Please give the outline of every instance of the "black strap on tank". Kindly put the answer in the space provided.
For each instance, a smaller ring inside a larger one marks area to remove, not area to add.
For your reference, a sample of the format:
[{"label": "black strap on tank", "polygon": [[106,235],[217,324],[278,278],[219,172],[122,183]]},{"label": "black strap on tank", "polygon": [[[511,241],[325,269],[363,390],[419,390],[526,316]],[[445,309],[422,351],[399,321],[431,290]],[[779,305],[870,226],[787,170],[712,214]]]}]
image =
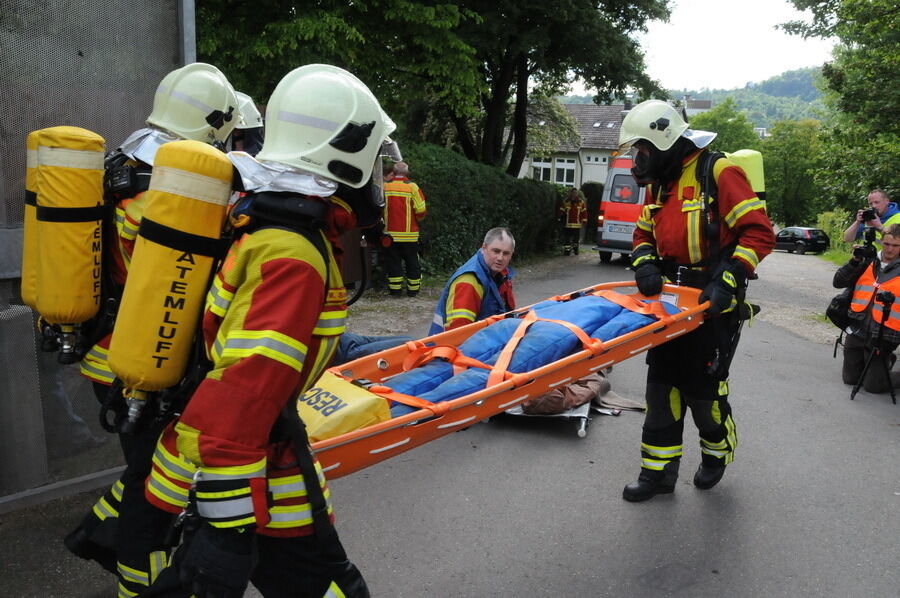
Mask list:
[{"label": "black strap on tank", "polygon": [[108,208],[105,204],[99,204],[95,206],[75,208],[38,206],[36,208],[36,214],[37,220],[44,222],[92,222],[102,220]]},{"label": "black strap on tank", "polygon": [[292,441],[295,456],[306,486],[307,495],[312,513],[313,525],[315,532],[315,538],[321,551],[328,555],[329,559],[341,563],[347,561],[347,557],[334,527],[330,519],[327,508],[327,502],[322,491],[312,458],[306,426],[298,414],[296,400],[292,399],[282,411],[281,416],[286,425]]},{"label": "black strap on tank", "polygon": [[706,150],[698,159],[695,174],[700,186],[701,195],[703,199],[703,209],[701,213],[701,228],[708,242],[708,248],[707,263],[710,270],[715,269],[722,258],[720,240],[720,219],[718,197],[718,189],[714,174],[714,165],[720,159],[726,157],[721,153]]},{"label": "black strap on tank", "polygon": [[141,221],[138,235],[152,242],[186,253],[196,254],[214,258],[222,258],[227,251],[230,241],[226,239],[212,238],[181,231],[154,221],[144,217]]},{"label": "black strap on tank", "polygon": [[[280,421],[284,422],[291,438],[296,459],[306,484],[307,496],[312,512],[315,535],[319,547],[333,562],[347,562],[347,557],[327,511],[327,502],[322,491],[312,459],[310,444],[305,424],[297,411],[297,399],[292,399],[282,411]],[[296,223],[292,230],[305,237],[321,255],[324,261],[326,274],[325,283],[325,297],[330,289],[330,269],[331,259],[324,239],[318,227],[313,223]]]},{"label": "black strap on tank", "polygon": [[37,206],[36,199],[37,195],[34,191],[30,191],[26,190],[25,195],[25,205]]},{"label": "black strap on tank", "polygon": [[[325,297],[330,286],[330,271],[331,257],[322,233],[327,214],[327,205],[319,200],[312,200],[298,194],[266,192],[253,195],[248,211],[254,221],[243,230],[248,233],[267,228],[277,228],[289,230],[306,238],[316,249],[321,256],[325,266]],[[306,484],[308,500],[311,508],[315,537],[319,547],[332,561],[342,563],[347,562],[347,557],[328,514],[327,503],[318,481],[318,477],[313,461],[306,427],[297,410],[297,400],[292,398],[284,408],[271,433],[271,438],[281,440],[284,433],[291,439],[297,463]]]}]

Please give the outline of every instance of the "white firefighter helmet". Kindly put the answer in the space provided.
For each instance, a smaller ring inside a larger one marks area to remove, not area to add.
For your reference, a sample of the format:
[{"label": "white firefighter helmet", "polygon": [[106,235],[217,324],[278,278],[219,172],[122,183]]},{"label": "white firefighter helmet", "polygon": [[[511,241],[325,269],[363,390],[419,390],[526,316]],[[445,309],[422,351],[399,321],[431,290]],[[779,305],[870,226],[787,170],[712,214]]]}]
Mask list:
[{"label": "white firefighter helmet", "polygon": [[192,63],[173,71],[164,77],[157,88],[151,113],[145,122],[182,138],[209,143],[224,143],[237,124],[240,116],[235,91],[222,72],[214,66],[204,63]]},{"label": "white firefighter helmet", "polygon": [[647,100],[633,107],[625,117],[620,128],[619,142],[620,152],[628,149],[637,141],[642,139],[647,141],[661,151],[666,151],[674,145],[678,138],[683,136],[688,139],[698,148],[706,147],[716,137],[716,133],[699,130],[692,130],[679,111],[666,102],[659,100]]},{"label": "white firefighter helmet", "polygon": [[297,68],[286,75],[277,85],[267,105],[266,136],[262,149],[257,156],[257,160],[274,162],[298,168],[359,189],[368,182],[380,153],[383,141],[395,128],[393,121],[385,114],[376,98],[360,80],[347,71],[330,65],[314,64]]},{"label": "white firefighter helmet", "polygon": [[263,126],[263,120],[261,115],[252,98],[247,94],[237,91],[236,94],[238,102],[238,107],[240,114],[240,118],[236,127],[238,129],[245,129],[258,128]]},{"label": "white firefighter helmet", "polygon": [[656,100],[647,100],[633,107],[626,115],[620,128],[619,143],[620,149],[627,149],[637,141],[642,139],[647,141],[661,151],[668,150],[688,128],[688,124],[674,107],[664,101]]}]

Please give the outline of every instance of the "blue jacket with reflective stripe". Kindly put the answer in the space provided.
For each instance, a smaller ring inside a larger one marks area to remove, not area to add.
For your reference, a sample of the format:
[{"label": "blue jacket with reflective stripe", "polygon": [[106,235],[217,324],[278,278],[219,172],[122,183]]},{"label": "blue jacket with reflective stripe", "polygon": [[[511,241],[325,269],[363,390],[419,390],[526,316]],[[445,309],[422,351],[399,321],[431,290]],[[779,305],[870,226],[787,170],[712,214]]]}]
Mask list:
[{"label": "blue jacket with reflective stripe", "polygon": [[[474,274],[484,290],[480,311],[477,316],[477,320],[481,320],[493,315],[504,313],[507,309],[505,304],[499,293],[499,289],[491,271],[485,261],[480,248],[470,259],[454,272],[445,286],[437,303],[433,321],[429,332],[429,336],[445,331],[446,315],[446,303],[452,283],[460,276],[467,273]],[[509,279],[513,277],[514,273],[512,268],[507,268]]]}]

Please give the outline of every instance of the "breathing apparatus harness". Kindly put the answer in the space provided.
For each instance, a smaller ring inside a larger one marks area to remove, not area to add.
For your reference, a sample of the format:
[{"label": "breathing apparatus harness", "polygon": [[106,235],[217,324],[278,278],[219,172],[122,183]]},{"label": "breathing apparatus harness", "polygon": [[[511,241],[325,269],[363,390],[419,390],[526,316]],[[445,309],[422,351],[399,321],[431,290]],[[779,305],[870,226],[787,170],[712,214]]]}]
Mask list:
[{"label": "breathing apparatus harness", "polygon": [[[708,250],[706,262],[707,281],[713,280],[722,275],[725,270],[733,270],[743,268],[730,259],[736,246],[736,242],[723,249],[720,242],[720,215],[718,207],[718,189],[714,174],[715,163],[726,156],[720,152],[704,151],[697,161],[697,177],[700,187],[702,205],[701,214],[701,229],[705,234]],[[717,379],[725,381],[728,377],[730,366],[740,339],[741,331],[744,321],[752,318],[761,311],[759,307],[745,302],[748,278],[756,278],[754,274],[750,276],[735,276],[737,284],[735,291],[736,306],[732,311],[710,319],[717,345],[716,354],[707,369],[708,373]],[[715,202],[715,209],[710,209]]]},{"label": "breathing apparatus harness", "polygon": [[[326,226],[327,203],[311,200],[300,195],[288,193],[263,192],[246,196],[234,210],[239,214],[247,214],[251,220],[240,232],[247,233],[266,228],[280,228],[292,231],[306,238],[320,254],[325,265],[326,277],[324,282],[326,290],[330,287],[330,257],[321,231]],[[271,439],[275,441],[289,438],[292,443],[297,464],[306,483],[307,495],[312,511],[316,539],[322,551],[336,562],[344,562],[348,559],[328,515],[327,506],[312,459],[306,427],[297,410],[296,399],[292,399],[284,408],[270,434]]]},{"label": "breathing apparatus harness", "polygon": [[[326,266],[325,288],[330,286],[330,257],[321,231],[326,227],[328,204],[295,193],[277,192],[248,193],[238,202],[229,218],[234,228],[229,238],[231,242],[244,235],[260,230],[273,228],[291,231],[306,238],[321,255]],[[299,415],[295,400],[290,400],[282,411],[269,435],[272,442],[291,440],[297,464],[307,484],[307,495],[312,511],[316,539],[322,551],[334,562],[347,562],[347,557],[329,517],[325,498],[320,485],[309,447],[309,440],[305,425]],[[198,329],[196,346],[201,362],[206,368],[193,368],[196,360],[192,359],[189,375],[174,391],[182,399],[177,412],[171,412],[172,417],[180,413],[211,365],[206,358],[201,334]],[[185,542],[190,542],[191,533],[200,526],[193,500],[177,523],[177,527],[169,535],[174,546],[183,529],[186,535]],[[196,371],[198,375],[191,378],[190,374]]]}]

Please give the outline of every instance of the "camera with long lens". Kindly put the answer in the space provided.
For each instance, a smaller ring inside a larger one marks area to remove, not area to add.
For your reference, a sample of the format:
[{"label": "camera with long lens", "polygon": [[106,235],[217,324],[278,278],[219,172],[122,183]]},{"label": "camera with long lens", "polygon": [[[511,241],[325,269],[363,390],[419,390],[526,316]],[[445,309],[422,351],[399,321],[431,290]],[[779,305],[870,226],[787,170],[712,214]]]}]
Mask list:
[{"label": "camera with long lens", "polygon": [[868,208],[863,210],[862,217],[863,221],[868,222],[874,220],[877,216],[876,212],[874,208]]},{"label": "camera with long lens", "polygon": [[864,260],[872,259],[876,257],[877,253],[874,243],[876,238],[876,229],[873,227],[865,227],[862,237],[864,242],[862,246],[855,246],[853,249],[853,256],[859,259]]}]

